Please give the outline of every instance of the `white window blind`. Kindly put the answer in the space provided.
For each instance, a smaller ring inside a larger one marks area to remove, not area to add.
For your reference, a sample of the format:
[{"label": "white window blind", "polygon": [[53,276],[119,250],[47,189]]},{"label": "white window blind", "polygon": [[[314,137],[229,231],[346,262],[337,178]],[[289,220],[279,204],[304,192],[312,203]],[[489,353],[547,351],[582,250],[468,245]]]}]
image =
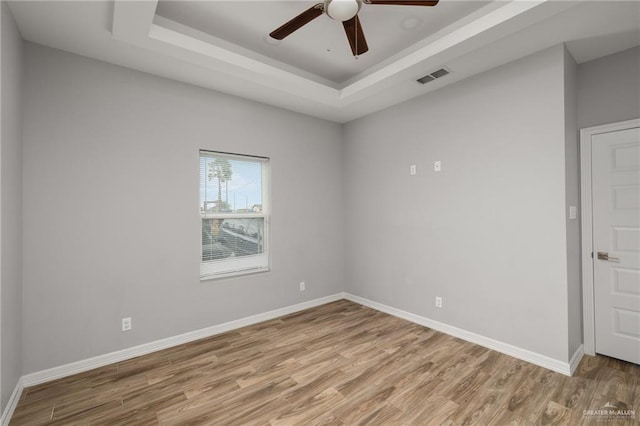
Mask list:
[{"label": "white window blind", "polygon": [[268,237],[269,233],[268,226],[268,159],[207,151],[200,151],[200,209],[202,233],[201,246],[201,279],[221,277],[268,270],[269,266]]}]

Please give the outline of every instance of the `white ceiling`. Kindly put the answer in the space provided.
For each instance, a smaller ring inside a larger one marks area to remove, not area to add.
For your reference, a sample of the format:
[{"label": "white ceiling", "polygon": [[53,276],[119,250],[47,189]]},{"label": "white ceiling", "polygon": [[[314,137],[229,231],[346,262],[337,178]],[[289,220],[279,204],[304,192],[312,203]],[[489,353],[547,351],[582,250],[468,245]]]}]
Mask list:
[{"label": "white ceiling", "polygon": [[[9,4],[23,36],[26,40],[131,68],[338,122],[346,122],[431,91],[545,48],[564,42],[579,63],[640,45],[640,1],[571,1],[563,0],[471,2],[443,0],[435,8],[363,5],[360,15],[370,50],[356,60],[352,58],[342,27],[325,16],[320,17],[278,44],[267,43],[265,35],[313,3],[304,1],[238,1],[180,2],[134,1],[14,1]],[[414,80],[444,65],[451,69],[452,74],[422,86]],[[413,30],[403,30],[412,20],[420,24]]]},{"label": "white ceiling", "polygon": [[298,14],[311,7],[319,1],[224,1],[192,2],[160,0],[156,11],[157,15],[201,31],[210,35],[314,74],[339,84],[344,82],[454,22],[485,6],[490,1],[443,1],[435,7],[372,5],[363,4],[359,15],[370,50],[356,59],[352,55],[342,24],[324,15],[312,21],[280,42],[268,37],[269,33]]}]

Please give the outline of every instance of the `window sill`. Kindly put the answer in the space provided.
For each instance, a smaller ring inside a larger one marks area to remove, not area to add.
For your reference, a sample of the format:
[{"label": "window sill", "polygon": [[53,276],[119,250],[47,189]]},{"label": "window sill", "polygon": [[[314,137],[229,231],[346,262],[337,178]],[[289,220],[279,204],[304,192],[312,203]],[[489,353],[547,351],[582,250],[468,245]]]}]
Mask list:
[{"label": "window sill", "polygon": [[237,271],[225,273],[201,275],[200,278],[200,282],[211,281],[218,281],[227,279],[245,277],[249,275],[254,275],[263,274],[271,272],[271,269],[267,267],[268,268],[253,269],[249,270]]}]

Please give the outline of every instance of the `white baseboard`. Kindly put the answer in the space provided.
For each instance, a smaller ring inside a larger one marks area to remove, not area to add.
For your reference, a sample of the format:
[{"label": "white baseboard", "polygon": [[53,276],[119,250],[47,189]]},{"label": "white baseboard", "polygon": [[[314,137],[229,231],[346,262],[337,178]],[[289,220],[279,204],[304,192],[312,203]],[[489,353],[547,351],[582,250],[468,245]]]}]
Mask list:
[{"label": "white baseboard", "polygon": [[344,293],[337,293],[332,295],[296,304],[259,314],[167,338],[118,351],[71,363],[41,371],[28,374],[22,377],[22,387],[28,387],[122,361],[168,348],[226,332],[300,311],[335,301],[343,299]]},{"label": "white baseboard", "polygon": [[570,367],[570,374],[568,375],[573,375],[577,368],[584,355],[584,345],[581,344],[575,352],[571,358],[569,363]]},{"label": "white baseboard", "polygon": [[240,319],[171,337],[110,353],[25,375],[19,381],[2,416],[0,426],[5,426],[9,421],[24,388],[43,383],[147,354],[258,323],[342,299],[346,299],[371,308],[488,348],[569,376],[575,371],[583,355],[583,345],[580,346],[569,362],[564,362],[465,330],[354,295],[342,292]]},{"label": "white baseboard", "polygon": [[[345,299],[352,301],[371,308],[412,322],[444,333],[499,352],[548,369],[569,376],[574,371],[568,362],[561,361],[524,349],[465,330],[405,311],[347,293],[345,293]],[[576,367],[579,360],[578,351],[572,359],[572,362],[576,360]]]},{"label": "white baseboard", "polygon": [[18,381],[8,401],[7,405],[0,418],[0,426],[8,426],[11,418],[16,408],[24,388],[23,384],[23,380],[21,376]]}]

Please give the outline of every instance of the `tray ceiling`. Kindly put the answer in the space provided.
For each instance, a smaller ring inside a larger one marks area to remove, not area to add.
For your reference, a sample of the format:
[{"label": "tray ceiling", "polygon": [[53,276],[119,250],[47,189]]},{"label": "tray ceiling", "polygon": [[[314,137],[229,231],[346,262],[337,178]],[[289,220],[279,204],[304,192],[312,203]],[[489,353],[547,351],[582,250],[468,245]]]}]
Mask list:
[{"label": "tray ceiling", "polygon": [[167,1],[160,0],[155,15],[165,18],[310,73],[340,85],[407,48],[488,4],[488,1],[442,1],[434,7],[374,5],[363,4],[359,16],[370,50],[356,59],[352,55],[342,25],[324,14],[280,42],[271,38],[267,35],[285,22],[317,3],[319,1],[217,1],[201,2]]},{"label": "tray ceiling", "polygon": [[[346,122],[441,88],[471,76],[560,43],[565,43],[578,63],[640,45],[640,1],[587,1],[557,0],[472,2],[453,0],[443,0],[435,7],[363,5],[361,19],[371,50],[356,60],[351,56],[345,34],[338,24],[323,15],[277,45],[266,38],[268,33],[313,3],[304,1],[187,1],[169,2],[153,0],[49,1],[8,1],[24,40],[149,73],[337,122]],[[444,66],[452,73],[422,86],[415,80]]]}]

